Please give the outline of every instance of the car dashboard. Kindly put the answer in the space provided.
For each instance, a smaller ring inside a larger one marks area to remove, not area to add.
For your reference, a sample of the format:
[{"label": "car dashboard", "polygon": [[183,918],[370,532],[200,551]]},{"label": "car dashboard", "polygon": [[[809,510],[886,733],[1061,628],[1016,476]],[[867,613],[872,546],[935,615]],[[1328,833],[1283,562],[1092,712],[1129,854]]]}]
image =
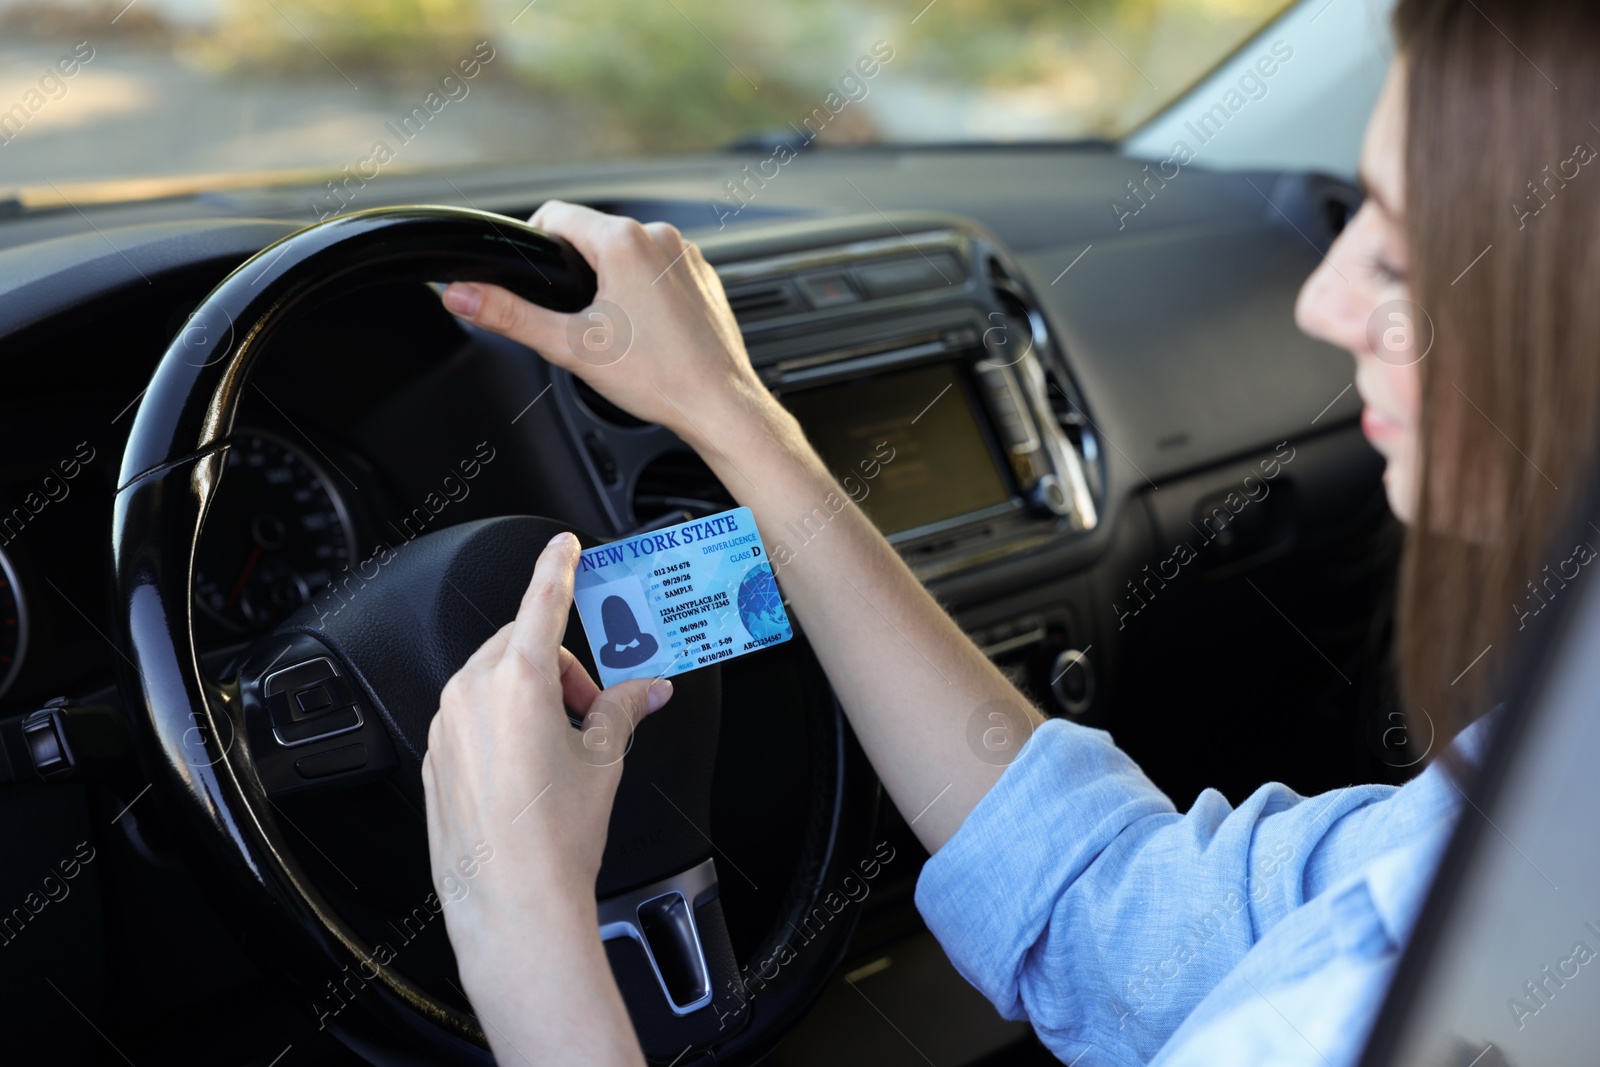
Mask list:
[{"label": "car dashboard", "polygon": [[[1357,431],[1348,359],[1294,331],[1293,294],[1356,201],[1349,185],[1313,174],[1233,175],[1192,172],[1133,226],[1105,207],[1139,166],[1102,147],[841,152],[812,158],[737,214],[716,211],[718,181],[740,161],[720,158],[591,172],[395,177],[372,203],[459,203],[521,217],[551,195],[682,227],[719,271],[758,375],[796,416],[838,479],[843,496],[795,503],[793,519],[761,534],[776,562],[801,554],[844,506],[860,506],[973,638],[1047,713],[1109,730],[1181,805],[1207,785],[1239,797],[1268,775],[1305,789],[1394,777],[1366,738],[1388,690],[1379,644],[1396,538],[1378,480],[1381,464]],[[339,295],[296,316],[252,379],[195,561],[193,625],[203,655],[220,663],[304,604],[333,613],[359,596],[386,549],[451,525],[504,514],[545,514],[604,539],[732,507],[732,495],[673,433],[638,420],[519,346],[457,323],[424,284],[386,284]],[[110,511],[124,439],[158,358],[189,331],[233,327],[192,318],[203,295],[260,249],[303,225],[305,191],[268,190],[20,217],[0,228],[0,779],[32,779],[21,718],[52,700],[117,702],[108,600]],[[882,885],[863,919],[855,954],[865,960],[915,929],[910,863]],[[884,804],[884,836],[918,856],[904,816]]]}]

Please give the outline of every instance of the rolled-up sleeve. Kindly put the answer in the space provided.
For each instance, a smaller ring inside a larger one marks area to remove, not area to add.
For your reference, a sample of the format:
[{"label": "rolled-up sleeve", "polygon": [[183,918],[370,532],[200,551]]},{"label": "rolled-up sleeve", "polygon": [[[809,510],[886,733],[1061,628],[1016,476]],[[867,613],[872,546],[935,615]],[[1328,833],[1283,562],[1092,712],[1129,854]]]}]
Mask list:
[{"label": "rolled-up sleeve", "polygon": [[1067,1058],[1095,1049],[1082,1063],[1145,1063],[1271,926],[1339,877],[1403,842],[1419,828],[1435,826],[1450,802],[1432,770],[1404,787],[1356,786],[1306,798],[1281,785],[1264,785],[1235,809],[1216,791],[1203,792],[1183,814],[1105,734],[1059,719],[1045,723],[955,834],[926,864],[915,892],[918,908],[959,971],[1008,1018],[1029,1019],[1055,1051]]}]

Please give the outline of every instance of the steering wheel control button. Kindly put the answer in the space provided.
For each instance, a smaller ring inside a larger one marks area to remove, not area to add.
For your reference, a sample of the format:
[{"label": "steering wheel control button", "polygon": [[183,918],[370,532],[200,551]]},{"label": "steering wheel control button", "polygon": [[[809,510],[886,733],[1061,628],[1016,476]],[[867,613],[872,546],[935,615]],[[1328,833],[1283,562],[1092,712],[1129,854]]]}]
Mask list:
[{"label": "steering wheel control button", "polygon": [[331,708],[333,704],[333,699],[325,686],[319,685],[300,691],[295,694],[295,700],[301,712],[308,715]]},{"label": "steering wheel control button", "polygon": [[348,679],[338,674],[330,658],[320,657],[281,669],[267,676],[262,685],[262,695],[270,717],[274,736],[281,745],[294,746],[358,729],[364,721],[358,703],[358,695]]},{"label": "steering wheel control button", "polygon": [[309,720],[274,727],[274,732],[281,744],[289,746],[302,744],[358,729],[363,721],[358,708],[350,707]]},{"label": "steering wheel control button", "polygon": [[399,765],[381,710],[363,690],[357,688],[352,670],[338,654],[312,634],[292,633],[264,640],[247,656],[239,670],[238,681],[245,732],[249,740],[249,752],[268,797],[304,791],[334,791],[385,777]]},{"label": "steering wheel control button", "polygon": [[368,751],[365,745],[357,743],[336,748],[306,756],[296,760],[295,767],[300,776],[309,779],[316,779],[359,769],[365,766],[368,760]]}]

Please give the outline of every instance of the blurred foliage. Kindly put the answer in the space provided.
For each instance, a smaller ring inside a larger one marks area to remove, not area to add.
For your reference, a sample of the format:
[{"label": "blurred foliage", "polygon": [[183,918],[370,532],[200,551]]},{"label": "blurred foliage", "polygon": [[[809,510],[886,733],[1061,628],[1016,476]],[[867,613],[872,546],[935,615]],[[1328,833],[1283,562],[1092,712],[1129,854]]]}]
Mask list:
[{"label": "blurred foliage", "polygon": [[438,80],[431,67],[449,66],[472,51],[473,44],[484,39],[487,16],[484,0],[223,0],[220,17],[211,31],[190,42],[193,53],[209,64],[224,68],[290,72],[323,70],[329,61],[341,68],[402,78],[418,74],[429,80]]},{"label": "blurred foliage", "polygon": [[1052,94],[1064,109],[1077,114],[1080,135],[1118,137],[1202,76],[1249,34],[1289,5],[1290,0],[941,0],[913,25],[907,44],[913,73],[993,90],[1035,88]]},{"label": "blurred foliage", "polygon": [[856,54],[843,47],[835,4],[802,0],[747,0],[733,9],[717,0],[540,0],[503,35],[523,77],[539,89],[597,103],[620,116],[636,143],[646,151],[722,145],[744,133],[798,123],[822,99]]},{"label": "blurred foliage", "polygon": [[60,0],[23,0],[0,7],[0,43],[13,39],[42,39],[54,41],[103,39],[105,28],[115,21],[119,38],[136,42],[162,41],[170,37],[170,27],[159,13],[149,8],[127,8],[126,0],[88,0],[76,3],[65,3]]},{"label": "blurred foliage", "polygon": [[[813,112],[875,41],[888,41],[896,56],[872,91],[889,82],[952,113],[950,139],[985,135],[984,123],[1013,113],[1035,116],[1035,126],[1054,136],[1117,136],[1182,90],[1285,4],[1288,0],[933,0],[740,0],[470,0],[216,0],[215,19],[185,26],[167,25],[144,3],[122,17],[144,37],[162,33],[181,58],[208,68],[261,77],[328,77],[330,63],[351,77],[434,83],[481,41],[490,40],[498,52],[484,77],[566,105],[627,150],[650,152],[715,147],[747,133],[784,132]],[[86,22],[124,0],[24,0],[0,20],[23,24]],[[880,134],[870,105],[847,107],[827,126],[824,141],[869,141]],[[997,127],[1015,131],[1019,123],[996,121]]]}]

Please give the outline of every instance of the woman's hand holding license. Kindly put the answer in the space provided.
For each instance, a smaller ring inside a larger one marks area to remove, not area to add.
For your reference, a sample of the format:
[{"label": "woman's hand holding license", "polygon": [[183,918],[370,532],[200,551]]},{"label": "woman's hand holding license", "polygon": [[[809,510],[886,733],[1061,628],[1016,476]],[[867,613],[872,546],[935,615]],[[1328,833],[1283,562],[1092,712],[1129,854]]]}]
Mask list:
[{"label": "woman's hand holding license", "polygon": [[[602,691],[562,645],[580,549],[575,536],[562,533],[543,550],[515,620],[489,639],[447,683],[431,728],[422,769],[433,877],[466,990],[502,1063],[517,1062],[513,1048],[537,1062],[638,1063],[638,1049],[599,940],[594,893],[612,806],[632,728],[671,697],[672,685],[663,679],[634,679]],[[567,708],[584,718],[581,730],[569,723]]]}]

